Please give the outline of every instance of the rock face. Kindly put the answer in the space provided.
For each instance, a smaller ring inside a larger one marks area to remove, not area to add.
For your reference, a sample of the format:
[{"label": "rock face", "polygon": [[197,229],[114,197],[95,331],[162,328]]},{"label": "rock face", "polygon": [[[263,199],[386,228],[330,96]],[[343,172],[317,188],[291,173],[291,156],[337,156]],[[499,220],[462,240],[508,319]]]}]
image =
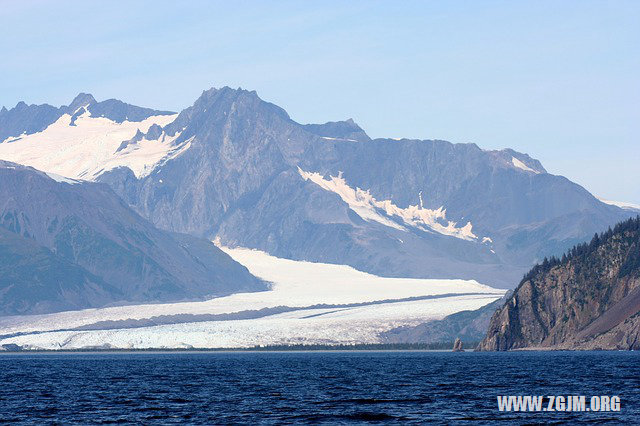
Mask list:
[{"label": "rock face", "polygon": [[191,236],[159,230],[132,210],[106,185],[72,180],[46,174],[31,168],[0,160],[0,315],[29,314],[129,303],[194,300],[208,296],[229,294],[240,291],[265,290],[267,286],[211,243]]},{"label": "rock face", "polygon": [[554,258],[534,267],[526,276],[504,306],[496,311],[492,318],[487,335],[477,349],[484,350],[506,350],[526,348],[567,349],[640,349],[640,217],[617,224],[614,229],[595,236],[590,243],[576,246],[560,260]]},{"label": "rock face", "polygon": [[452,350],[454,352],[462,352],[464,351],[463,346],[463,344],[460,338],[456,338]]}]

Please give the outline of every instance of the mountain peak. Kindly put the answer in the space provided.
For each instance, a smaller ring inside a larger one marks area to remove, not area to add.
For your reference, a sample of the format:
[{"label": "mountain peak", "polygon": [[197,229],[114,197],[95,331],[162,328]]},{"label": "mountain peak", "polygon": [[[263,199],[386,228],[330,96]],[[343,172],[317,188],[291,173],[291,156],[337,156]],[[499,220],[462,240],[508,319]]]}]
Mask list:
[{"label": "mountain peak", "polygon": [[200,100],[209,100],[230,99],[234,99],[245,98],[249,99],[262,101],[255,90],[251,91],[246,90],[239,87],[235,89],[228,86],[224,86],[220,88],[213,87],[203,91],[200,97],[196,102]]},{"label": "mountain peak", "polygon": [[[227,117],[232,113],[237,114],[257,112],[261,112],[274,113],[287,121],[291,119],[285,110],[260,98],[256,91],[250,91],[240,88],[234,89],[228,86],[220,88],[213,88],[203,91],[201,95],[192,106],[183,112],[190,116],[203,114],[209,116],[216,113],[220,117]],[[179,125],[182,121],[179,116],[175,123]]]},{"label": "mountain peak", "polygon": [[76,97],[75,97],[71,103],[67,108],[67,112],[74,113],[77,109],[95,104],[97,102],[94,97],[90,94],[80,92]]}]

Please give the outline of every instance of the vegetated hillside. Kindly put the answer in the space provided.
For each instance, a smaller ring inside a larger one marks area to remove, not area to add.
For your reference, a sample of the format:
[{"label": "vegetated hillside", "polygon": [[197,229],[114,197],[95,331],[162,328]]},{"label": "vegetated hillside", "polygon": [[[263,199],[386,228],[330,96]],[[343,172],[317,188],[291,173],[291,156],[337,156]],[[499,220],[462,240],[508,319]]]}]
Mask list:
[{"label": "vegetated hillside", "polygon": [[0,315],[29,314],[102,306],[118,303],[147,303],[165,301],[194,300],[213,295],[224,295],[240,291],[265,290],[267,286],[210,242],[186,235],[175,234],[160,230],[133,211],[106,185],[52,177],[35,169],[0,160]]},{"label": "vegetated hillside", "polygon": [[574,349],[640,349],[640,216],[622,222],[605,232],[594,236],[590,243],[577,245],[559,259],[553,257],[534,267],[524,278],[514,293],[492,317],[487,335],[478,348],[482,350],[507,350],[525,348]]}]

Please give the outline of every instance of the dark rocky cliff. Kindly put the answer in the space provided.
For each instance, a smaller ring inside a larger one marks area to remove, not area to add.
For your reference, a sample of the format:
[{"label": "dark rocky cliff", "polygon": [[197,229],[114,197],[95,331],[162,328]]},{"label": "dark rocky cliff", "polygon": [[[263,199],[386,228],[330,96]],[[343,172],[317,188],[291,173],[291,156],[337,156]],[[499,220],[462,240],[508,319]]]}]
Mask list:
[{"label": "dark rocky cliff", "polygon": [[478,350],[508,350],[526,348],[571,349],[640,349],[640,216],[616,225],[614,229],[595,236],[590,243],[576,246],[560,259],[552,258],[535,267],[526,275],[514,293],[492,317],[486,338],[479,345]]}]

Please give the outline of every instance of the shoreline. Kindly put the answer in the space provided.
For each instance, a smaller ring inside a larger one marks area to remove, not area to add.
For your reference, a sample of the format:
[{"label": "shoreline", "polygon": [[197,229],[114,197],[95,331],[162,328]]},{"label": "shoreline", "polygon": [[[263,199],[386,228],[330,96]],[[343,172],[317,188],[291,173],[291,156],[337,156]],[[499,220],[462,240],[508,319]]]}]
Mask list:
[{"label": "shoreline", "polygon": [[[445,352],[452,351],[453,342],[443,342],[441,343],[431,343],[383,344],[325,345],[277,345],[246,347],[226,348],[197,348],[193,347],[183,348],[128,348],[94,347],[71,349],[51,349],[21,348],[16,345],[11,347],[4,346],[4,350],[0,350],[0,354],[13,353],[76,353],[80,352],[89,353],[105,353],[109,352],[118,353],[122,352],[141,353],[155,352],[178,353],[192,352],[196,353],[203,352],[337,352],[360,351],[432,351]],[[464,351],[473,351],[478,343],[472,342],[474,344]]]}]

